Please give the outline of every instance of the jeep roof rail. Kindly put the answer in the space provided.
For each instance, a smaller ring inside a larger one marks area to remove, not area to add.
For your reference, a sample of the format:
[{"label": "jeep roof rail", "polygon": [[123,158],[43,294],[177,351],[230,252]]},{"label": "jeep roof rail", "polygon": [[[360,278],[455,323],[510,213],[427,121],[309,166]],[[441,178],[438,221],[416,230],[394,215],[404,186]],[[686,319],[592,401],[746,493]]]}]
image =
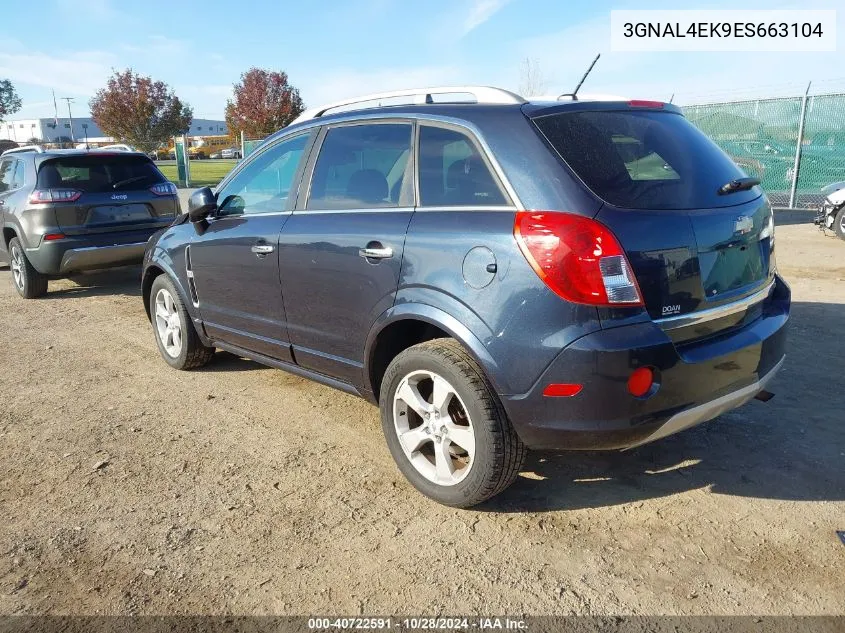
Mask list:
[{"label": "jeep roof rail", "polygon": [[2,152],[0,155],[3,155],[15,153],[32,152],[43,153],[44,149],[37,145],[30,145],[26,146],[22,146],[15,148],[11,148]]},{"label": "jeep roof rail", "polygon": [[443,86],[437,87],[399,90],[360,96],[339,101],[306,110],[299,115],[292,123],[298,123],[323,116],[327,111],[341,107],[373,101],[404,97],[414,97],[413,103],[422,104],[434,102],[431,95],[446,94],[469,94],[473,96],[477,103],[492,104],[523,104],[527,101],[515,93],[503,89],[485,86]]}]

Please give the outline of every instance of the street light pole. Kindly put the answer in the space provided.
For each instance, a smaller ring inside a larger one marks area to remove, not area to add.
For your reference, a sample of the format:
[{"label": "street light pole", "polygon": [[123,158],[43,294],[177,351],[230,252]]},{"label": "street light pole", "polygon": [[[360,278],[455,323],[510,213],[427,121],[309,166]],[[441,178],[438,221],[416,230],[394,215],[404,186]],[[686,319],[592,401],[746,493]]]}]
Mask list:
[{"label": "street light pole", "polygon": [[75,138],[73,130],[73,121],[71,111],[71,102],[75,99],[71,97],[62,97],[60,98],[67,101],[69,117],[70,125],[70,130],[71,140],[74,145],[75,143]]}]

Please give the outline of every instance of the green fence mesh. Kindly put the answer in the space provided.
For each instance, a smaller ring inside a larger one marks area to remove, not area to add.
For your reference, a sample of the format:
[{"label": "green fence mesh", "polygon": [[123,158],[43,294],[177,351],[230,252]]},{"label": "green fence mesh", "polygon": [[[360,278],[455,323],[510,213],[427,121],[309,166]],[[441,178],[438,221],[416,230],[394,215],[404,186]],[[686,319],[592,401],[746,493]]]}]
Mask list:
[{"label": "green fence mesh", "polygon": [[[789,195],[794,176],[794,159],[799,138],[802,98],[796,97],[684,106],[684,115],[713,140],[749,174],[760,178],[764,188],[775,205],[786,205],[789,201]],[[798,174],[796,206],[811,206],[818,203],[821,187],[845,178],[845,94],[808,96]]]}]

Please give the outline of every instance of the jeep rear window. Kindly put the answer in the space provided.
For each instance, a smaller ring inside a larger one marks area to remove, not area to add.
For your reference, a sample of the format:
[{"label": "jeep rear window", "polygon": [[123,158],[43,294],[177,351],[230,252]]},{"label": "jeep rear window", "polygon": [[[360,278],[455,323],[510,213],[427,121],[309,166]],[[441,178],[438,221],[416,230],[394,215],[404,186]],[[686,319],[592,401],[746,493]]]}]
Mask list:
[{"label": "jeep rear window", "polygon": [[739,204],[759,197],[757,188],[719,196],[718,189],[730,181],[745,175],[721,149],[681,115],[668,112],[642,111],[584,111],[562,112],[535,118],[534,122],[559,155],[583,182],[598,196],[610,204],[621,208],[666,210],[723,207]]},{"label": "jeep rear window", "polygon": [[165,181],[164,177],[146,156],[91,154],[87,155],[69,156],[52,159],[42,163],[39,169],[37,185],[38,189],[63,188],[74,189],[89,193],[140,190]]}]

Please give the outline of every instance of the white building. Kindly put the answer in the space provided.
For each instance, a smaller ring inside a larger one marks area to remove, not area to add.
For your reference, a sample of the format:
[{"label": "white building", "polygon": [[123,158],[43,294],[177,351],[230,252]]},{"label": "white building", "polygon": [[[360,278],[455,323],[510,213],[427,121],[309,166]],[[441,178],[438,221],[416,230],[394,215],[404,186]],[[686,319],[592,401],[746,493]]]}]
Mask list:
[{"label": "white building", "polygon": [[[60,137],[74,140],[78,143],[87,140],[91,143],[111,143],[116,141],[112,138],[105,135],[91,118],[73,118],[71,130],[71,120],[66,117],[57,118],[46,118],[11,120],[0,123],[0,139],[6,139],[14,141],[20,144],[25,144],[31,139],[35,138],[45,142],[59,142]],[[223,135],[229,133],[225,121],[205,119],[194,119],[187,136]]]}]

